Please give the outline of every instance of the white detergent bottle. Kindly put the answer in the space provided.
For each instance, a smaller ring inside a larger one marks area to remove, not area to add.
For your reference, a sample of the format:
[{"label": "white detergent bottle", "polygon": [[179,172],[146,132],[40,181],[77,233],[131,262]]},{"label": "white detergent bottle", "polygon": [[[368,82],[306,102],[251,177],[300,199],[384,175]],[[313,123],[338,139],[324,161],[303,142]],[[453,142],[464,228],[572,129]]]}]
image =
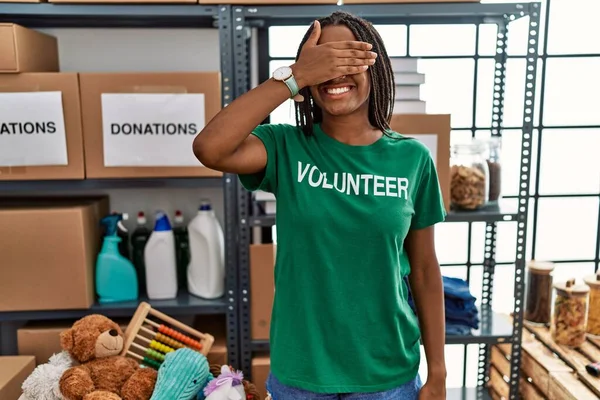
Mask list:
[{"label": "white detergent bottle", "polygon": [[172,299],[177,297],[178,286],[177,283],[176,254],[174,234],[172,230],[170,222],[166,213],[159,211],[156,215],[155,227],[148,240],[144,250],[144,260],[146,272],[146,288],[149,299]]},{"label": "white detergent bottle", "polygon": [[189,292],[196,296],[207,299],[214,299],[223,296],[225,291],[224,237],[222,228],[209,201],[203,201],[196,216],[188,224],[190,259],[187,276]]}]

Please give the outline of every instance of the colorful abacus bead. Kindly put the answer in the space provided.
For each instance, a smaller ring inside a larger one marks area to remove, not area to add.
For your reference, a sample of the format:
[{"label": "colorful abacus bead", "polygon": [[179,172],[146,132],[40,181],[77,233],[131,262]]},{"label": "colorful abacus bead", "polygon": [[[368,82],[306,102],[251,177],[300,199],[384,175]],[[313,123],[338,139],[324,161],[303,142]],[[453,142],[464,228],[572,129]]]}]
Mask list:
[{"label": "colorful abacus bead", "polygon": [[150,348],[149,348],[147,349],[146,350],[146,355],[161,362],[164,362],[165,358],[165,355],[154,350]]},{"label": "colorful abacus bead", "polygon": [[142,361],[144,364],[157,370],[160,368],[161,364],[161,363],[155,360],[151,359],[147,357],[144,357],[143,361]]},{"label": "colorful abacus bead", "polygon": [[202,344],[162,324],[159,328],[159,332],[169,336],[185,344],[186,346],[200,350],[203,348]]},{"label": "colorful abacus bead", "polygon": [[150,344],[150,348],[156,350],[165,354],[175,351],[175,349],[174,349],[156,341],[157,340],[152,340],[152,342]]},{"label": "colorful abacus bead", "polygon": [[172,347],[176,349],[183,348],[185,347],[185,345],[161,333],[157,333],[155,336],[155,340],[156,340],[167,345]]}]

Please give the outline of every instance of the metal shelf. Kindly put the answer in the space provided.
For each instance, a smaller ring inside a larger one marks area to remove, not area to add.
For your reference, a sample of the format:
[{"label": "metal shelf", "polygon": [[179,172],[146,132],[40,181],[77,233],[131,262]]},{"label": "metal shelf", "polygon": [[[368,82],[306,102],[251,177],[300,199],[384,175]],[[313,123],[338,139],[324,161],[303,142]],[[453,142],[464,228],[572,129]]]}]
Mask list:
[{"label": "metal shelf", "polygon": [[[446,344],[491,344],[510,343],[512,340],[512,324],[505,316],[497,313],[489,312],[490,317],[490,321],[487,323],[482,322],[482,326],[479,330],[473,331],[472,335],[446,335]],[[264,352],[269,351],[269,340],[252,340],[252,352]]]},{"label": "metal shelf", "polygon": [[448,388],[447,393],[446,400],[491,400],[491,397],[486,389],[482,387],[478,387],[476,388]]},{"label": "metal shelf", "polygon": [[[201,28],[219,29],[218,45],[220,60],[222,106],[226,107],[234,97],[235,66],[234,61],[232,9],[229,5],[170,4],[92,4],[87,2],[79,4],[24,3],[0,3],[0,22],[14,23],[31,28]],[[196,177],[186,178],[65,180],[53,181],[0,181],[0,196],[31,193],[55,193],[80,190],[146,188],[223,188],[225,212],[226,280],[226,295],[222,300],[204,300],[182,292],[175,300],[148,301],[155,307],[170,315],[226,314],[228,361],[234,367],[241,368],[239,342],[240,331],[238,307],[240,303],[238,299],[237,224],[237,187],[233,176],[226,174],[222,177],[208,178]],[[141,301],[149,300],[142,298],[138,301],[107,305],[97,304],[86,310],[70,310],[18,312],[0,312],[0,355],[17,353],[16,331],[20,325],[30,320],[45,320],[76,319],[91,313],[100,313],[109,317],[131,317]]]},{"label": "metal shelf", "polygon": [[206,177],[204,178],[155,178],[141,179],[137,178],[109,179],[58,180],[28,181],[0,181],[0,193],[4,194],[10,192],[45,191],[97,190],[116,189],[166,188],[218,188],[223,186],[223,178],[217,177]]},{"label": "metal shelf", "polygon": [[15,23],[30,27],[84,27],[88,28],[109,27],[170,27],[174,28],[205,27],[216,27],[215,20],[218,14],[218,6],[212,6],[193,4],[179,4],[175,5],[151,4],[130,5],[126,4],[67,4],[45,3],[0,3],[0,22],[8,22]]},{"label": "metal shelf", "polygon": [[[518,212],[516,205],[508,203],[503,203],[499,206],[489,207],[475,211],[450,211],[445,221],[446,222],[492,222],[515,221],[517,220]],[[268,227],[275,224],[276,218],[274,215],[267,215],[263,216],[252,216],[248,218],[248,224],[251,226],[261,226]]]},{"label": "metal shelf", "polygon": [[243,13],[244,18],[251,23],[257,19],[258,24],[273,25],[310,24],[314,19],[328,15],[337,10],[344,10],[367,19],[374,23],[384,24],[389,23],[398,24],[409,23],[470,23],[497,22],[503,20],[506,14],[513,14],[519,17],[526,15],[529,4],[516,3],[494,4],[468,3],[448,3],[430,4],[414,3],[412,4],[350,4],[341,6],[331,5],[292,5],[280,6],[274,5],[266,6],[262,5],[234,8],[234,12]]},{"label": "metal shelf", "polygon": [[171,316],[192,315],[221,314],[226,312],[228,308],[227,302],[225,298],[213,300],[207,300],[196,297],[186,292],[181,292],[176,299],[166,300],[150,300],[146,297],[142,297],[137,301],[126,302],[110,304],[94,304],[90,309],[68,310],[51,310],[29,311],[5,312],[0,312],[0,322],[45,320],[77,319],[90,314],[98,313],[110,318],[121,317],[132,317],[140,302],[144,301],[150,304],[155,308]]},{"label": "metal shelf", "polygon": [[[519,128],[523,133],[519,163],[519,194],[517,198],[501,202],[500,206],[471,212],[463,211],[450,211],[445,222],[485,222],[485,239],[481,303],[481,329],[468,336],[448,336],[445,342],[449,344],[479,344],[479,352],[476,389],[453,389],[448,391],[448,398],[470,400],[491,398],[485,389],[487,383],[490,363],[490,345],[511,342],[511,370],[519,370],[521,361],[521,351],[522,303],[524,299],[524,282],[516,279],[514,290],[514,321],[508,322],[505,318],[490,311],[494,284],[497,228],[499,223],[507,221],[518,221],[517,230],[515,276],[523,275],[526,244],[532,137],[534,128],[531,116],[534,108],[538,46],[540,38],[543,34],[540,30],[540,16],[542,9],[540,2],[503,4],[457,3],[383,4],[328,5],[248,6],[233,6],[234,35],[236,74],[236,94],[240,95],[251,88],[248,42],[253,33],[247,27],[257,28],[259,46],[268,47],[269,26],[303,25],[307,26],[317,18],[326,16],[337,10],[344,10],[367,19],[374,24],[471,24],[492,23],[497,25],[496,48],[494,55],[494,83],[493,97],[495,106],[490,116],[492,136],[501,136],[504,130],[503,121],[506,68],[508,57],[507,50],[510,39],[509,31],[512,21],[528,16],[527,54],[524,58],[527,73],[524,84],[523,123]],[[251,203],[248,193],[238,185],[238,213],[240,245],[239,258],[240,262],[241,326],[240,341],[244,370],[251,370],[250,362],[253,352],[268,350],[268,342],[251,340],[249,245],[251,241],[252,227],[271,226],[276,222],[275,216],[250,215],[250,209],[256,210],[257,206],[247,207]],[[259,51],[259,69],[265,76],[270,58],[267,50]],[[509,400],[518,400],[519,381],[513,378],[509,383],[510,389]],[[475,69],[474,82],[479,78]]]}]

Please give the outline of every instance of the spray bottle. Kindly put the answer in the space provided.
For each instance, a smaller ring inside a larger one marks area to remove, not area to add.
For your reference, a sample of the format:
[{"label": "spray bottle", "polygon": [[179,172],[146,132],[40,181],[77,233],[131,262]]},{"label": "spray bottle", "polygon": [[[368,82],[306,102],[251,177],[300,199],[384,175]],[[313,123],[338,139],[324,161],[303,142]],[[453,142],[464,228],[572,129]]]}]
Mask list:
[{"label": "spray bottle", "polygon": [[134,267],[132,263],[119,252],[119,245],[122,240],[118,235],[119,225],[123,218],[123,214],[112,214],[102,218],[101,223],[105,229],[106,234],[103,240],[103,246],[97,258],[96,269],[96,290],[100,303],[109,303],[136,300],[139,294],[138,287],[138,278]]}]

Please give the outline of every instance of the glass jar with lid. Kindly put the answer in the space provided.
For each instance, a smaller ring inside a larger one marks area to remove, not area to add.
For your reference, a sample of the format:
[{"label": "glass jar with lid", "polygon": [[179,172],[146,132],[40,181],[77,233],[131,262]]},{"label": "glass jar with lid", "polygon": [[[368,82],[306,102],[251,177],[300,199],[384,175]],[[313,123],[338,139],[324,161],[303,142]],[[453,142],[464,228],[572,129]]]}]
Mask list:
[{"label": "glass jar with lid", "polygon": [[527,321],[537,324],[546,325],[550,323],[551,319],[552,298],[553,278],[552,273],[554,269],[554,264],[550,262],[546,262],[531,260],[527,265],[527,279],[526,302],[524,317]]},{"label": "glass jar with lid", "polygon": [[478,141],[472,141],[468,143],[462,143],[453,145],[451,149],[451,157],[450,161],[451,167],[451,205],[453,209],[471,210],[475,210],[485,206],[487,204],[489,196],[489,171],[486,156],[486,144]]},{"label": "glass jar with lid", "polygon": [[591,336],[600,337],[600,273],[587,277],[584,280],[587,285],[590,289],[589,302],[588,318],[587,325],[587,333],[591,335]]},{"label": "glass jar with lid", "polygon": [[497,205],[499,200],[501,199],[502,181],[502,139],[498,136],[494,136],[486,141],[487,149],[486,156],[489,172],[489,204],[493,205]]},{"label": "glass jar with lid", "polygon": [[568,281],[554,284],[555,292],[554,310],[551,327],[551,335],[553,340],[558,344],[573,347],[578,347],[584,343],[586,339],[587,319],[589,292],[589,287],[586,285],[575,285],[575,278]]}]

